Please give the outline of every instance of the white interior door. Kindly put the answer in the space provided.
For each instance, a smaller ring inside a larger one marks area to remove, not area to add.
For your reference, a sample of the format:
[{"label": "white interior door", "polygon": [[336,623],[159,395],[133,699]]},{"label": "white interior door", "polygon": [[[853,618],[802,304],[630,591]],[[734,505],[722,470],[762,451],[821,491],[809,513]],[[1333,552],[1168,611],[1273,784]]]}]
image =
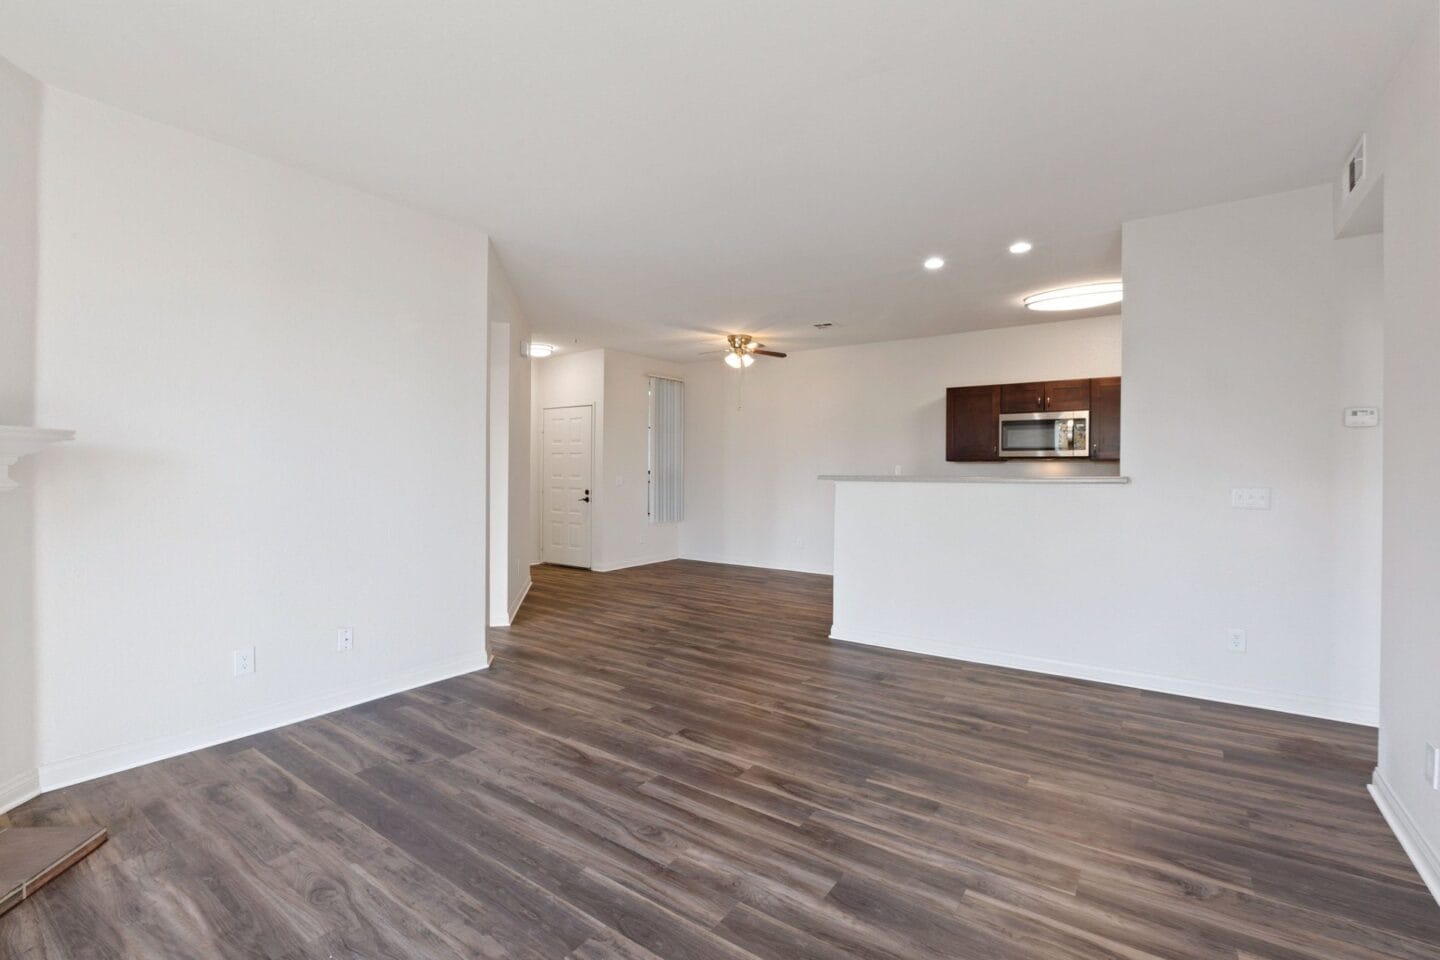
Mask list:
[{"label": "white interior door", "polygon": [[544,535],[543,558],[546,562],[587,568],[591,566],[591,518],[593,407],[587,405],[552,408],[543,410],[544,477]]}]

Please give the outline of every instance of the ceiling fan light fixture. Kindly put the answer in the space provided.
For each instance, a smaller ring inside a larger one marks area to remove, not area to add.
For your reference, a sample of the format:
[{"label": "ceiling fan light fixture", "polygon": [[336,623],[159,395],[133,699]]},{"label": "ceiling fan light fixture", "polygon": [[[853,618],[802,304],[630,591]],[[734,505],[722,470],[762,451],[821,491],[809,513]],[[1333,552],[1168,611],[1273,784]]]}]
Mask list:
[{"label": "ceiling fan light fixture", "polygon": [[745,353],[732,352],[725,355],[725,360],[726,364],[733,368],[738,369],[751,366],[755,362],[755,358],[751,354]]},{"label": "ceiling fan light fixture", "polygon": [[1040,292],[1024,298],[1023,303],[1030,310],[1047,312],[1089,309],[1119,303],[1123,298],[1122,282],[1117,280],[1083,284]]}]

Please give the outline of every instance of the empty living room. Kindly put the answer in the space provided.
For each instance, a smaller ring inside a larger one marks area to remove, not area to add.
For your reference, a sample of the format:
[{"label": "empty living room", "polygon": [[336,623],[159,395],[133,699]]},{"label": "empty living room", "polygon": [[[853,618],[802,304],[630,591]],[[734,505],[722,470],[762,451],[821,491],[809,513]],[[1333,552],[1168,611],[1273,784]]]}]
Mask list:
[{"label": "empty living room", "polygon": [[0,960],[1440,960],[1440,420],[1422,391],[1440,381],[1440,0],[302,0],[0,0]]}]

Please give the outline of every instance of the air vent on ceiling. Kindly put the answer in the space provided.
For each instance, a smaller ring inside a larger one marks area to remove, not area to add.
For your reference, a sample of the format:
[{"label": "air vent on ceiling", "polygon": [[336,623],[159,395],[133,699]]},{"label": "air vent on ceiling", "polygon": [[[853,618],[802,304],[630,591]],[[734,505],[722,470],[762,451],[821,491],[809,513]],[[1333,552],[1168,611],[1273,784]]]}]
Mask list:
[{"label": "air vent on ceiling", "polygon": [[823,330],[830,329],[836,325],[832,322],[817,322],[812,324],[813,327],[818,330]]},{"label": "air vent on ceiling", "polygon": [[1349,156],[1344,173],[1345,192],[1347,196],[1355,192],[1364,181],[1366,164],[1366,137],[1362,135]]}]

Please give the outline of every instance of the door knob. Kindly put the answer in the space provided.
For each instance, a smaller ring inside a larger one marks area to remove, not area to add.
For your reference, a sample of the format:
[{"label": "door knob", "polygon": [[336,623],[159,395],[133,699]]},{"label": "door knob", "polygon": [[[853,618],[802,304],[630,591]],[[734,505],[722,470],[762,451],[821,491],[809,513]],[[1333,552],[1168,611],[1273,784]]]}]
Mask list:
[{"label": "door knob", "polygon": [[586,496],[581,498],[581,502],[590,502],[590,497]]}]

